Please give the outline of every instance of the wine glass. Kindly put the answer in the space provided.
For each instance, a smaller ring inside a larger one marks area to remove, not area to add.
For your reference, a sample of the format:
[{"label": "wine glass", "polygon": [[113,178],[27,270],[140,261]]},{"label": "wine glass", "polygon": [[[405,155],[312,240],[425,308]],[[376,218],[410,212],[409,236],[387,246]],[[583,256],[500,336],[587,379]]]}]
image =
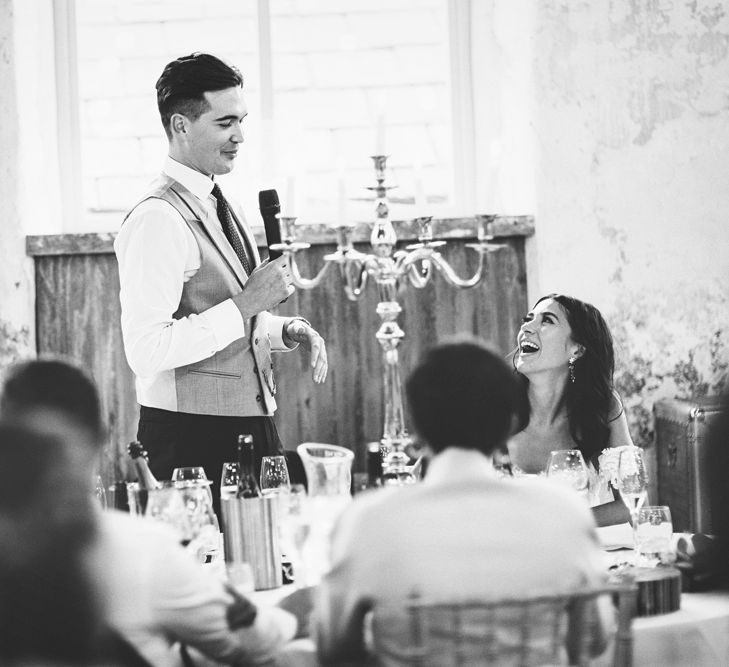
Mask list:
[{"label": "wine glass", "polygon": [[546,476],[568,486],[573,489],[581,496],[587,500],[588,493],[589,475],[587,467],[581,452],[577,449],[569,449],[567,450],[555,450],[550,453],[550,457],[546,469]]},{"label": "wine glass", "polygon": [[235,498],[237,494],[238,484],[240,476],[240,466],[238,462],[225,462],[222,466],[220,489],[221,498]]},{"label": "wine glass", "polygon": [[617,485],[620,496],[630,512],[633,531],[634,549],[637,544],[637,525],[638,511],[646,500],[647,494],[647,477],[641,448],[632,446],[624,449],[619,456],[617,475]]},{"label": "wine glass", "polygon": [[263,456],[262,461],[260,479],[260,486],[261,492],[264,496],[276,494],[289,493],[291,489],[291,485],[288,470],[284,456]]},{"label": "wine glass", "polygon": [[172,476],[172,481],[179,482],[185,481],[206,480],[208,479],[203,466],[191,466],[187,467],[178,467],[173,469]]}]

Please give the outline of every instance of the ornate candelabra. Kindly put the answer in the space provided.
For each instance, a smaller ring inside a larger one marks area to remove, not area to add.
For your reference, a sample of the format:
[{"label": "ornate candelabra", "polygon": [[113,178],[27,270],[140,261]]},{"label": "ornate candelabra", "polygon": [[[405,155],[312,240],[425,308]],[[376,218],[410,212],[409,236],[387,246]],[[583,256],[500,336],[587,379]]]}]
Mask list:
[{"label": "ornate candelabra", "polygon": [[371,253],[363,253],[354,249],[352,238],[353,226],[341,223],[335,227],[337,235],[337,251],[324,257],[325,264],[314,278],[305,278],[300,275],[295,258],[297,252],[309,248],[310,244],[295,240],[295,217],[281,217],[282,231],[282,242],[271,247],[288,255],[295,287],[303,289],[311,289],[319,285],[331,264],[337,264],[346,296],[354,302],[364,293],[369,275],[376,281],[379,299],[376,311],[382,321],[375,335],[383,350],[384,374],[384,423],[381,444],[385,451],[384,470],[386,479],[395,483],[403,483],[413,478],[407,467],[409,458],[404,450],[411,441],[405,426],[399,362],[398,347],[405,334],[396,320],[402,310],[397,300],[398,284],[406,277],[414,287],[421,289],[427,285],[436,268],[448,283],[459,288],[470,288],[479,284],[484,272],[484,255],[504,247],[493,243],[488,224],[484,219],[479,220],[478,242],[465,245],[478,253],[479,261],[477,271],[469,278],[461,279],[438,251],[447,242],[433,240],[432,216],[419,217],[415,220],[419,230],[417,243],[409,245],[403,250],[396,250],[397,236],[389,217],[387,192],[395,186],[385,186],[386,155],[373,155],[376,185],[366,188],[375,193],[375,219],[370,237]]}]

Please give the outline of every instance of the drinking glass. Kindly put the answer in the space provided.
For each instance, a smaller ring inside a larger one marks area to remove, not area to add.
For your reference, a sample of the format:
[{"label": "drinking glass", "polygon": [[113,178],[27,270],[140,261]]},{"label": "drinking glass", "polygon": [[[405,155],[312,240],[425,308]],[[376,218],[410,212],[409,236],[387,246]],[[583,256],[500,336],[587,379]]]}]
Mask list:
[{"label": "drinking glass", "polygon": [[295,583],[299,586],[306,585],[307,577],[304,559],[304,546],[310,533],[311,523],[311,514],[305,487],[301,484],[294,484],[286,497],[286,502],[280,518],[280,532],[282,552],[290,558],[292,564]]},{"label": "drinking glass", "polygon": [[219,524],[212,505],[211,480],[205,480],[197,479],[175,482],[176,488],[180,491],[189,520],[191,539],[188,548],[195,554],[197,559],[203,562],[212,562],[219,552],[220,542],[220,531]]},{"label": "drinking glass", "polygon": [[291,489],[289,474],[284,456],[263,456],[262,461],[260,479],[260,488],[263,495],[269,495],[279,493],[289,493]]},{"label": "drinking glass", "polygon": [[175,482],[168,481],[160,483],[159,488],[149,489],[147,503],[144,516],[166,523],[174,528],[178,534],[181,543],[186,547],[192,538],[192,527],[183,496],[180,490],[175,486]]},{"label": "drinking glass", "polygon": [[576,449],[569,449],[567,450],[555,450],[550,453],[550,457],[545,471],[548,478],[555,480],[573,489],[587,501],[589,477],[587,466],[580,451]]},{"label": "drinking glass", "polygon": [[647,477],[641,447],[627,447],[620,453],[617,474],[617,483],[619,492],[630,513],[633,530],[634,548],[638,545],[636,532],[638,511],[646,500],[647,494]]},{"label": "drinking glass", "polygon": [[107,509],[107,496],[106,491],[101,475],[95,475],[95,496],[98,502],[103,509]]},{"label": "drinking glass", "polygon": [[179,482],[184,481],[207,480],[207,477],[204,468],[201,466],[191,466],[189,467],[178,467],[173,469],[172,476],[172,481]]},{"label": "drinking glass", "polygon": [[636,528],[637,550],[644,561],[659,562],[670,552],[673,530],[670,510],[668,506],[644,506],[637,511],[637,524]]},{"label": "drinking glass", "polygon": [[240,474],[240,466],[238,462],[225,462],[222,466],[220,489],[221,498],[235,498],[237,494],[238,485]]}]

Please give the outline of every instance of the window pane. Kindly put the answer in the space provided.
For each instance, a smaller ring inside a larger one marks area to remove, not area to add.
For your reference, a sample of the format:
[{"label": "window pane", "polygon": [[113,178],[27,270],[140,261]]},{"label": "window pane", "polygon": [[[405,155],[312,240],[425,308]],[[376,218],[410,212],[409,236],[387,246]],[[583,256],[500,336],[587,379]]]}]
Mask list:
[{"label": "window pane", "polygon": [[[391,192],[391,217],[398,219],[413,217],[415,207],[412,203],[417,189],[433,203],[447,204],[451,188],[451,160],[447,0],[334,0],[318,2],[271,0],[274,102],[275,112],[276,169],[282,182],[295,174],[295,211],[303,221],[333,221],[340,215],[339,190],[343,179],[348,200],[347,217],[351,220],[372,220],[374,215],[366,186],[375,185],[371,155],[375,153],[378,116],[384,128],[384,151],[389,154],[387,184],[399,186]],[[435,212],[435,207],[422,205],[422,214]]]},{"label": "window pane", "polygon": [[[154,85],[166,62],[194,51],[210,51],[241,69],[249,114],[244,124],[245,144],[233,173],[222,178],[223,187],[245,205],[251,223],[258,223],[257,194],[260,189],[277,187],[284,207],[306,221],[333,221],[340,215],[339,192],[344,182],[349,201],[348,218],[368,221],[374,217],[365,186],[375,184],[370,156],[375,150],[375,129],[379,116],[385,129],[385,150],[390,155],[388,183],[400,186],[391,193],[393,218],[412,218],[416,188],[430,200],[422,212],[435,213],[449,200],[451,188],[451,156],[446,0],[334,0],[322,1],[270,0],[274,121],[262,119],[257,2],[238,0],[77,0],[79,82],[84,204],[89,211],[110,213],[97,227],[118,227],[121,212],[132,206],[161,167],[168,145],[157,112]],[[295,208],[287,200],[296,198]]]},{"label": "window pane", "polygon": [[[237,0],[212,0],[208,2],[176,0],[77,0],[77,25],[84,203],[90,211],[125,211],[143,194],[148,183],[159,172],[167,152],[167,143],[157,110],[155,83],[165,65],[171,60],[194,51],[209,51],[245,70],[258,68],[256,4]],[[109,226],[120,224],[117,214],[110,217]]]}]

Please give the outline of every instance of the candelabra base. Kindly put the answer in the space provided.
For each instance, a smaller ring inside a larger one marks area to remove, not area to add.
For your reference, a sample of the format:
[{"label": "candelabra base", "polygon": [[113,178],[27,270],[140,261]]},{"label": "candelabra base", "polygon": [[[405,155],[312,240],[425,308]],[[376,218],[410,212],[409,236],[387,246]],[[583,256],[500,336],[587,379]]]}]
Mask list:
[{"label": "candelabra base", "polygon": [[388,486],[400,486],[410,484],[417,481],[409,465],[409,458],[403,449],[408,441],[409,443],[409,438],[406,438],[405,442],[389,443],[383,440],[381,448],[381,451],[387,451],[383,461],[383,485]]}]

